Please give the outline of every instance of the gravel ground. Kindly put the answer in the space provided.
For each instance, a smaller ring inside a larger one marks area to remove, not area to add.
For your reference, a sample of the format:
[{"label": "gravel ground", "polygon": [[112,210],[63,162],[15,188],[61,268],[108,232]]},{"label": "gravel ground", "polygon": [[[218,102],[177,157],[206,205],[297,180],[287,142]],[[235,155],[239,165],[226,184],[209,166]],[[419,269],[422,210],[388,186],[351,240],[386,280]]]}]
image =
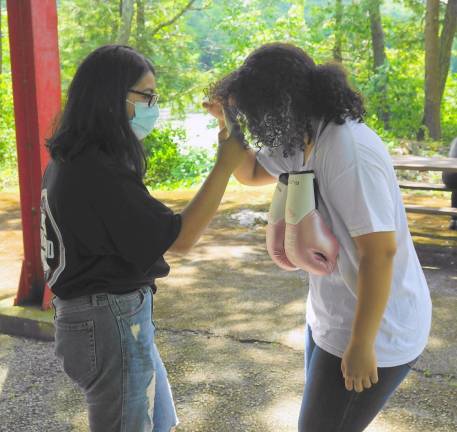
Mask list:
[{"label": "gravel ground", "polygon": [[[53,354],[53,343],[36,341],[22,338],[0,335],[0,432],[44,432],[83,431],[87,431],[84,402],[79,392],[65,376]],[[76,424],[79,412],[81,420],[79,429]]]},{"label": "gravel ground", "polygon": [[[160,283],[154,315],[158,327],[157,344],[168,370],[181,423],[177,432],[295,432],[303,383],[303,322],[306,279],[302,275],[279,272],[274,268],[264,250],[264,226],[246,227],[230,216],[240,211],[239,194],[229,193],[225,201],[223,212],[213,223],[198,248],[184,258],[169,258],[173,273]],[[457,294],[457,250],[420,246],[418,251],[432,294],[434,309],[432,333],[425,353],[382,412],[366,431],[374,432],[457,432]],[[88,432],[85,403],[80,392],[63,373],[53,353],[53,344],[0,335],[0,432]],[[267,195],[256,190],[243,193],[244,202],[250,202],[252,211],[264,211]],[[187,201],[187,196],[170,204],[180,207]],[[18,236],[14,244],[20,245]]]},{"label": "gravel ground", "polygon": [[[168,370],[181,423],[178,432],[203,432],[210,431],[231,432],[259,432],[296,431],[296,421],[300,404],[302,373],[302,353],[279,344],[271,343],[240,342],[228,337],[206,335],[188,331],[160,331],[157,342]],[[84,400],[78,389],[67,379],[53,355],[53,344],[0,335],[0,432],[67,432],[88,432]],[[369,428],[368,432],[436,432],[457,431],[456,405],[457,385],[455,378],[413,371],[388,404],[384,411]]]}]

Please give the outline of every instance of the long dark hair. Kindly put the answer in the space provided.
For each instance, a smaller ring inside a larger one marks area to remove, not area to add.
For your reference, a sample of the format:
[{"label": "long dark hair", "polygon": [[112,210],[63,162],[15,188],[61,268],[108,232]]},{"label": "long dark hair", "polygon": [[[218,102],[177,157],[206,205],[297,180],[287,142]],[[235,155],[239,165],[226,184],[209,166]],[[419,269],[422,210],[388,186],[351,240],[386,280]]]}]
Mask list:
[{"label": "long dark hair", "polygon": [[89,147],[97,147],[105,153],[116,162],[134,171],[138,176],[143,177],[146,169],[146,159],[143,146],[133,132],[129,124],[126,108],[126,101],[128,90],[146,73],[150,71],[155,74],[154,66],[142,55],[130,47],[119,45],[107,45],[98,48],[86,57],[78,68],[69,88],[65,107],[58,121],[57,126],[52,136],[48,140],[46,145],[53,159],[63,161],[71,159]]},{"label": "long dark hair", "polygon": [[284,43],[265,44],[248,56],[242,65],[209,88],[209,97],[218,99],[224,104],[234,104],[243,117],[249,130],[257,145],[271,147],[283,146],[285,156],[293,153],[295,148],[303,149],[305,139],[311,140],[315,133],[316,120],[323,119],[325,123],[332,122],[343,124],[346,118],[362,121],[365,112],[361,95],[351,88],[348,82],[345,71],[337,64],[316,65],[311,57],[301,49],[293,45]]}]

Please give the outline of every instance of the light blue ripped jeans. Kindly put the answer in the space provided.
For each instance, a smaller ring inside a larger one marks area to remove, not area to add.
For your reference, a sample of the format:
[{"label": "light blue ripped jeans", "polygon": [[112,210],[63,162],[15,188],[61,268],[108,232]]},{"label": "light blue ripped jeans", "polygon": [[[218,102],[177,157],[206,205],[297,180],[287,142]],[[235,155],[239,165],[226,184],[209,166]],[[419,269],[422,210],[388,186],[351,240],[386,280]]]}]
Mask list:
[{"label": "light blue ripped jeans", "polygon": [[154,333],[155,329],[152,318],[152,295],[150,287],[145,287],[131,293],[121,295],[107,294],[97,294],[66,300],[54,297],[53,302],[55,310],[55,354],[62,361],[64,371],[84,392],[88,406],[90,432],[171,432],[178,422],[166,371],[154,341]]}]

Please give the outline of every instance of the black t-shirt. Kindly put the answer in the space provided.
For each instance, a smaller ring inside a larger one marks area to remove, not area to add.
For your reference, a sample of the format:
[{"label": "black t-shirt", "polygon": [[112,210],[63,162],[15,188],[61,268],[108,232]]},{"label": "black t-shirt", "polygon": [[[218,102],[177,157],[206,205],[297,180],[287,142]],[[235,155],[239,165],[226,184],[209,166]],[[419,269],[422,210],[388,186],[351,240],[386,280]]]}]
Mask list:
[{"label": "black t-shirt", "polygon": [[162,256],[176,239],[181,229],[181,217],[150,195],[143,183],[128,169],[119,167],[101,152],[93,149],[81,154],[70,161],[64,162],[51,161],[48,165],[43,179],[41,199],[41,255],[47,283],[55,295],[64,299],[102,292],[117,293],[126,293],[148,284],[155,290],[154,279],[168,275],[170,268]]}]

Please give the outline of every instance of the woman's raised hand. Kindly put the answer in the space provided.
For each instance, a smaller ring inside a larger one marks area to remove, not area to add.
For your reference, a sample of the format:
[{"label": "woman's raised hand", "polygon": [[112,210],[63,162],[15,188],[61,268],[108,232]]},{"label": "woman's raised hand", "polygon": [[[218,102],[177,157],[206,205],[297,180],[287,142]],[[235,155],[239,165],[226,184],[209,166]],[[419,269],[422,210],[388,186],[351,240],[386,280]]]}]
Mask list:
[{"label": "woman's raised hand", "polygon": [[[217,158],[218,163],[224,165],[232,172],[243,162],[248,152],[244,140],[243,136],[236,132],[233,132],[233,125],[228,125],[219,131],[218,139],[219,143],[218,147]],[[222,118],[227,118],[227,112],[226,114],[222,108]]]},{"label": "woman's raised hand", "polygon": [[219,126],[221,130],[225,128],[224,114],[221,102],[213,99],[214,100],[207,100],[203,101],[202,106],[212,115],[218,120]]},{"label": "woman's raised hand", "polygon": [[220,130],[218,136],[219,145],[217,155],[217,162],[233,172],[242,162],[246,155],[246,148],[242,139],[236,134],[232,134],[227,129],[225,118],[227,117],[222,104],[219,100],[213,99],[211,100],[205,100],[202,104],[205,109],[218,120]]}]

